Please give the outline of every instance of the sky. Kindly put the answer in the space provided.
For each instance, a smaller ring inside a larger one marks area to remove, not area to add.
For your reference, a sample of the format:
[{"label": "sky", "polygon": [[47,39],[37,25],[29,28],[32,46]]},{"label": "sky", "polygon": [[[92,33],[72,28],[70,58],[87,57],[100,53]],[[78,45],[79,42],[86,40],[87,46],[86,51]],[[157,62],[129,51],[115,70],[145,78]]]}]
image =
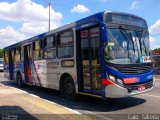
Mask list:
[{"label": "sky", "polygon": [[[104,11],[115,11],[129,13],[139,16],[145,19],[147,22],[149,28],[151,49],[160,48],[160,0],[50,0],[52,1],[51,10],[51,29],[54,29],[64,25],[78,20],[93,14]],[[23,40],[31,37],[45,32],[48,31],[48,11],[49,9],[46,0],[0,0],[0,48],[3,48],[7,46]]]}]

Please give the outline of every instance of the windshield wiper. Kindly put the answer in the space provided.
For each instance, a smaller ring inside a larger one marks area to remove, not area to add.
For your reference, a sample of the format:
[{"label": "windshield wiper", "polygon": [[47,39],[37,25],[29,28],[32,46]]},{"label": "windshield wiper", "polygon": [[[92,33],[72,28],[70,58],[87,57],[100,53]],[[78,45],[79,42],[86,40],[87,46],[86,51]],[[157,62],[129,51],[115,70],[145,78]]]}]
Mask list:
[{"label": "windshield wiper", "polygon": [[120,31],[123,36],[127,42],[127,46],[128,54],[128,59],[129,57],[129,39],[128,39],[126,34],[128,34],[125,29],[121,26],[119,26]]},{"label": "windshield wiper", "polygon": [[[142,43],[142,37],[145,32],[146,32],[143,28],[142,33],[142,34],[140,38],[139,39]],[[146,55],[147,53],[147,49],[145,44],[143,40],[143,43],[141,45],[143,44],[145,51]],[[141,50],[142,50],[142,49],[141,48]]]},{"label": "windshield wiper", "polygon": [[129,33],[133,47],[133,50],[135,54],[136,49],[135,51],[135,46],[133,38],[131,33],[130,31],[130,35]]},{"label": "windshield wiper", "polygon": [[[134,50],[134,54],[136,51],[136,49],[134,45],[135,45],[134,42],[133,37],[131,32],[130,31],[131,42],[132,41]],[[138,45],[137,46],[137,47],[138,59],[140,56],[139,57],[140,54],[138,49]],[[136,43],[137,44],[139,44],[137,42],[135,39]],[[137,60],[137,62],[138,62],[138,61]]]},{"label": "windshield wiper", "polygon": [[[121,26],[119,26],[120,31],[125,39],[128,41],[128,40],[125,34],[124,33],[128,34],[127,33],[126,30]],[[123,32],[122,33],[122,31],[123,31]]]},{"label": "windshield wiper", "polygon": [[[142,56],[142,43],[141,42],[142,35],[141,35],[141,38],[136,31],[135,33],[137,37],[139,42],[139,45],[140,45],[140,52]],[[143,34],[143,33],[142,34]]]}]

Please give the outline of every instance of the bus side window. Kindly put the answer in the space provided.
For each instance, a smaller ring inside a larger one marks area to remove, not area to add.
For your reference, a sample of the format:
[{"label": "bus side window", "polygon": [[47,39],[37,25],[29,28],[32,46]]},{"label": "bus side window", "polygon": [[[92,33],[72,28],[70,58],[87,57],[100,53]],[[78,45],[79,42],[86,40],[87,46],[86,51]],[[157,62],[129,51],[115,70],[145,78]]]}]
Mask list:
[{"label": "bus side window", "polygon": [[89,40],[88,42],[89,36],[89,31],[87,30],[85,30],[80,33],[81,41],[81,49],[82,47],[81,52],[83,56],[82,55],[82,60],[89,60],[89,54],[88,56],[89,52]]},{"label": "bus side window", "polygon": [[90,29],[90,33],[91,45],[91,51],[92,57],[91,55],[93,61],[94,59],[98,65],[99,64],[99,60],[100,52],[99,53],[100,46],[100,42],[99,31],[99,27],[94,28]]},{"label": "bus side window", "polygon": [[57,37],[58,41],[57,39],[59,45],[58,45],[57,49],[58,47],[58,51],[57,54],[58,52],[58,57],[61,58],[66,58],[73,57],[74,53],[74,42],[73,31],[71,30],[67,30],[69,31],[65,31],[61,33],[59,33],[61,34],[57,36],[58,38]]},{"label": "bus side window", "polygon": [[15,50],[15,60],[16,62],[21,61],[21,47],[17,47]]},{"label": "bus side window", "polygon": [[8,51],[5,51],[4,54],[4,60],[5,64],[8,64]]},{"label": "bus side window", "polygon": [[21,50],[21,59],[23,62],[24,58],[24,50],[22,45]]},{"label": "bus side window", "polygon": [[28,55],[29,58],[32,59],[32,52],[31,45],[27,47]]},{"label": "bus side window", "polygon": [[55,41],[55,36],[50,36],[45,39],[44,40],[44,58],[49,59],[57,58],[56,57],[56,41],[55,43],[56,39]]},{"label": "bus side window", "polygon": [[60,34],[57,34],[57,44],[59,47],[60,43]]},{"label": "bus side window", "polygon": [[55,41],[55,36],[50,36],[44,39],[44,48],[51,48],[56,46],[55,42],[56,40]]},{"label": "bus side window", "polygon": [[36,40],[38,41],[33,42],[33,50],[34,56],[34,60],[37,60],[42,59],[43,53],[42,45],[43,47],[43,45],[41,40]]}]

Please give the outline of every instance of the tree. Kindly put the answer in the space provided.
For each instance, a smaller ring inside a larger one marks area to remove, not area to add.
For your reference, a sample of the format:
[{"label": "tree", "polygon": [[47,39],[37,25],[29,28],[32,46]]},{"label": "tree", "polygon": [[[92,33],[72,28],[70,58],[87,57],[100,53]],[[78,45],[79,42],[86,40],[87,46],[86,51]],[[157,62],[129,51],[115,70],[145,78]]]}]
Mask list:
[{"label": "tree", "polygon": [[160,48],[157,48],[152,51],[156,51],[159,52],[160,50]]},{"label": "tree", "polygon": [[160,55],[160,48],[157,48],[152,51],[152,55]]}]

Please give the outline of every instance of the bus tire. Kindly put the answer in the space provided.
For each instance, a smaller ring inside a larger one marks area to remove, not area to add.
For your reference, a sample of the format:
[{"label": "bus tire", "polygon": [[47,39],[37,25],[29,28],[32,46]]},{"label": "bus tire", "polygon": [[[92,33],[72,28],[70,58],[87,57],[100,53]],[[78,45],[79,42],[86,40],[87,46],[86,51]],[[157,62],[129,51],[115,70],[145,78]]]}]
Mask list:
[{"label": "bus tire", "polygon": [[73,80],[70,76],[67,76],[64,80],[61,86],[60,92],[62,94],[60,95],[70,100],[75,100],[77,96],[75,86]]},{"label": "bus tire", "polygon": [[19,72],[16,77],[16,82],[18,87],[23,87],[22,78],[21,74]]}]

